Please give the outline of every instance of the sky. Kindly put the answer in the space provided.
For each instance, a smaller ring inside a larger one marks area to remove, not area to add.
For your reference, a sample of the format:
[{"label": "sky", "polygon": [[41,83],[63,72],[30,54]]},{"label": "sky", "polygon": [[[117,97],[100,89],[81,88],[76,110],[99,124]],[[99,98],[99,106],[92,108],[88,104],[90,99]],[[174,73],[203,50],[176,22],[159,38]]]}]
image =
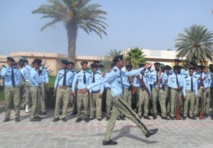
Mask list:
[{"label": "sky", "polygon": [[[165,50],[170,49],[175,50],[175,39],[177,38],[178,34],[183,32],[185,27],[187,28],[194,24],[203,25],[208,28],[209,31],[213,31],[213,0],[92,0],[91,3],[98,3],[102,5],[101,8],[107,12],[107,18],[106,22],[109,26],[106,31],[108,36],[103,36],[102,40],[95,32],[89,35],[81,30],[78,31],[76,55],[99,56],[106,55],[109,51],[114,49],[121,50],[137,47],[145,49],[160,50]],[[12,52],[17,52],[21,51],[28,52],[50,52],[63,54],[67,54],[67,50],[68,44],[66,31],[62,23],[58,23],[52,27],[50,27],[43,31],[39,31],[41,27],[50,20],[48,19],[41,19],[41,14],[32,14],[32,11],[36,9],[43,4],[47,4],[47,0],[0,0],[0,55],[7,55]]]}]

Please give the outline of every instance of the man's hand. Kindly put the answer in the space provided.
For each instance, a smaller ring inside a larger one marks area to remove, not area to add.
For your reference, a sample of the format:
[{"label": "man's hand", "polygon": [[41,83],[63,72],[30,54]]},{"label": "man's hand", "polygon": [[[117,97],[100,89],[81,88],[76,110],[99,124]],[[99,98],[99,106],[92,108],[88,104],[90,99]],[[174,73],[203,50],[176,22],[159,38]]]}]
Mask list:
[{"label": "man's hand", "polygon": [[198,95],[195,95],[195,99],[198,99]]},{"label": "man's hand", "polygon": [[184,100],[186,100],[186,96],[183,96]]},{"label": "man's hand", "polygon": [[177,90],[180,91],[182,88],[183,87],[178,86]]},{"label": "man's hand", "polygon": [[58,88],[54,88],[54,93],[56,93],[57,89]]},{"label": "man's hand", "polygon": [[92,93],[89,93],[89,96],[92,97]]},{"label": "man's hand", "polygon": [[143,67],[146,69],[151,67],[152,65],[152,63],[148,63]]},{"label": "man's hand", "polygon": [[99,98],[102,99],[102,93],[99,93]]},{"label": "man's hand", "polygon": [[75,92],[71,92],[72,95],[75,96],[76,96]]}]

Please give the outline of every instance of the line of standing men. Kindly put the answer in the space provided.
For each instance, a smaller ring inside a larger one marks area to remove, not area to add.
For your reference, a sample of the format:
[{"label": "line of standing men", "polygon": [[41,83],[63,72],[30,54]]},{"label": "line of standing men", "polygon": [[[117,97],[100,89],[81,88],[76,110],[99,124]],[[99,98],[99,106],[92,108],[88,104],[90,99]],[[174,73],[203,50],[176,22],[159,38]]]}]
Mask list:
[{"label": "line of standing men", "polygon": [[10,57],[7,57],[7,62],[8,66],[3,66],[1,70],[1,75],[4,79],[4,83],[5,113],[5,117],[4,122],[6,122],[10,121],[10,112],[13,105],[15,112],[15,121],[18,122],[20,121],[20,111],[21,105],[24,109],[25,107],[25,112],[29,112],[29,107],[31,106],[30,122],[31,121],[41,121],[42,118],[38,115],[43,115],[47,114],[46,109],[45,98],[46,92],[45,88],[49,81],[47,69],[43,66],[41,65],[42,61],[41,59],[35,59],[32,63],[32,68],[29,64],[27,59],[20,59],[18,63],[16,63],[14,59]]}]

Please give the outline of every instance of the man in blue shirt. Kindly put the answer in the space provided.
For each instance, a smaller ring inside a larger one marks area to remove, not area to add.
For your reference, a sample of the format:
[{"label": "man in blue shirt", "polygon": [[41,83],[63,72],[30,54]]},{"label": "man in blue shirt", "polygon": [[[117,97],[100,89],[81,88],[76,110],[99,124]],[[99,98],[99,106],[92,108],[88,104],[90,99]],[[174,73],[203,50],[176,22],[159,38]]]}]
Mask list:
[{"label": "man in blue shirt", "polygon": [[[179,105],[178,108],[182,105],[182,101],[181,96],[182,98],[182,92],[185,99],[185,91],[183,91],[184,89],[183,90],[184,84],[184,79],[182,75],[180,73],[180,68],[181,70],[180,66],[174,66],[174,71],[169,75],[168,80],[168,88],[169,86],[171,91],[170,98],[170,116],[171,120],[174,120],[175,114],[175,110],[177,103],[176,105],[177,101],[178,101],[179,101]],[[178,100],[177,99],[178,96]]]},{"label": "man in blue shirt", "polygon": [[88,105],[89,99],[88,92],[83,92],[82,90],[89,85],[90,79],[91,74],[87,71],[88,69],[88,62],[86,61],[82,61],[81,63],[82,69],[81,71],[75,74],[74,79],[72,85],[72,93],[75,97],[76,95],[75,91],[76,87],[76,83],[77,85],[77,90],[78,88],[77,95],[77,106],[78,112],[76,122],[80,122],[83,118],[85,121],[85,122],[89,122],[89,109]]},{"label": "man in blue shirt", "polygon": [[190,68],[188,72],[189,72],[189,75],[185,77],[184,82],[184,90],[186,94],[186,98],[184,100],[184,110],[183,119],[185,120],[187,116],[189,101],[190,103],[189,118],[192,119],[196,119],[193,114],[195,101],[195,98],[198,98],[197,81],[197,80],[194,76],[194,68]]},{"label": "man in blue shirt", "polygon": [[[149,98],[151,98],[151,91],[149,81],[148,75],[146,75],[145,70],[145,69],[140,73],[142,74],[140,74],[134,78],[133,86],[138,87],[139,96],[138,99],[138,115],[141,119],[142,115],[142,107],[144,108],[143,115],[144,115],[144,119],[146,119],[151,120],[149,116],[148,115]],[[144,64],[140,64],[139,67],[144,67]]]},{"label": "man in blue shirt", "polygon": [[11,106],[12,102],[13,102],[15,113],[15,121],[18,122],[20,121],[20,88],[19,86],[21,77],[20,77],[21,75],[18,69],[15,68],[14,64],[15,60],[13,58],[9,57],[7,57],[7,62],[8,66],[7,67],[3,67],[1,71],[1,75],[4,79],[4,90],[5,108],[5,117],[4,122],[6,122],[10,121],[10,114]]},{"label": "man in blue shirt", "polygon": [[112,98],[113,106],[112,115],[108,123],[104,141],[103,140],[103,145],[115,145],[118,143],[113,141],[112,142],[111,137],[112,131],[115,125],[116,119],[120,114],[120,112],[121,112],[137,125],[141,130],[147,138],[157,133],[158,129],[148,130],[148,129],[140,120],[140,119],[137,114],[123,99],[123,84],[122,75],[129,76],[136,75],[138,74],[145,68],[147,68],[151,66],[151,64],[148,64],[144,66],[144,68],[140,68],[129,72],[125,72],[121,71],[121,69],[124,65],[124,62],[123,57],[121,54],[120,56],[116,56],[113,60],[114,64],[115,62],[115,67],[111,70],[110,74],[105,77],[103,81],[98,81],[100,82],[93,83],[85,88],[84,92],[93,87],[100,84],[100,83],[104,83],[108,82],[111,86],[111,91],[113,99]]},{"label": "man in blue shirt", "polygon": [[54,116],[53,122],[56,122],[60,120],[59,115],[60,117],[60,106],[62,101],[63,101],[62,112],[62,116],[61,120],[65,122],[67,122],[67,110],[69,102],[71,90],[71,87],[73,80],[74,73],[69,70],[68,71],[68,66],[69,62],[66,60],[62,60],[62,68],[58,70],[58,72],[55,80],[54,87],[54,93],[56,93],[56,100]]},{"label": "man in blue shirt", "polygon": [[22,78],[24,79],[23,90],[24,88],[24,93],[23,95],[25,103],[24,102],[25,106],[25,112],[29,113],[27,112],[29,112],[30,94],[30,86],[29,82],[30,78],[30,70],[32,69],[31,65],[30,67],[27,59],[23,59],[23,67],[21,69]]},{"label": "man in blue shirt", "polygon": [[[102,98],[99,98],[99,93],[102,92],[103,92],[103,88],[101,84],[99,85],[98,85],[89,90],[90,92],[90,120],[94,119],[95,117],[95,111],[96,113],[96,117],[98,121],[101,121],[102,119]],[[90,78],[90,82],[88,83],[96,83],[94,82],[98,81],[102,80],[102,76],[100,72],[97,71],[98,65],[94,64],[91,64],[91,66],[92,72]]]},{"label": "man in blue shirt", "polygon": [[47,114],[46,107],[45,98],[46,100],[46,85],[48,85],[49,81],[48,71],[40,62],[40,66],[38,72],[42,82],[41,83],[41,94],[40,105],[41,103],[40,107],[40,111],[39,115],[45,115]]},{"label": "man in blue shirt", "polygon": [[[71,93],[70,96],[70,104],[72,107],[72,111],[71,115],[76,115],[77,113],[77,100],[75,99],[77,99],[75,95],[74,97]],[[76,74],[76,70],[74,68],[75,63],[71,61],[70,61],[68,66],[68,70],[72,72],[73,72],[74,76],[75,74]],[[73,79],[74,77],[73,75]]]},{"label": "man in blue shirt", "polygon": [[32,109],[30,117],[30,121],[34,122],[35,121],[41,121],[42,118],[38,116],[39,101],[40,97],[40,91],[41,77],[40,79],[38,72],[40,62],[41,64],[41,59],[34,59],[33,64],[32,62],[33,66],[33,67],[30,71],[30,76],[29,80],[30,88],[30,92],[32,100]]}]

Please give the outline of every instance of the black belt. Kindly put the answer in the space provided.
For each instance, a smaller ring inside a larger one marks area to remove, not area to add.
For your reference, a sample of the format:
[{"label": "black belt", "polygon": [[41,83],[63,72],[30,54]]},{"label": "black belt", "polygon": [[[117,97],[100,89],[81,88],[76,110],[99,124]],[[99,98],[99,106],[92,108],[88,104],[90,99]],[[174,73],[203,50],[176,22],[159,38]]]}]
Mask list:
[{"label": "black belt", "polygon": [[106,88],[107,90],[111,90],[111,88]]},{"label": "black belt", "polygon": [[92,91],[92,93],[100,93],[100,90],[96,91]]}]

